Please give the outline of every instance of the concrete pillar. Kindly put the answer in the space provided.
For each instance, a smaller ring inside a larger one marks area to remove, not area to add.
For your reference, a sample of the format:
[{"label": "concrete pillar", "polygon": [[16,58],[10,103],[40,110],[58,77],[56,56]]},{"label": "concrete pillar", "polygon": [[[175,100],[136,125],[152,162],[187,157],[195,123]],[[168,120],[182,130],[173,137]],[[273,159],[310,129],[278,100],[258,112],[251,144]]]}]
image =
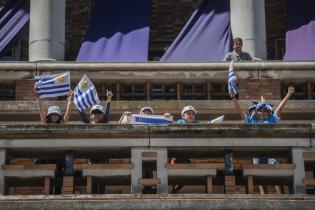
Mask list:
[{"label": "concrete pillar", "polygon": [[131,172],[131,193],[134,194],[142,194],[142,188],[140,184],[139,183],[139,179],[142,178],[142,159],[141,155],[143,150],[141,149],[136,148],[132,148],[131,151],[131,161],[133,165],[133,168]]},{"label": "concrete pillar", "polygon": [[29,60],[32,61],[49,60],[56,61],[60,61],[64,60],[65,42],[65,0],[31,0],[30,9],[30,21],[29,44]]},{"label": "concrete pillar", "polygon": [[157,187],[157,193],[160,194],[164,194],[164,195],[168,194],[168,175],[166,165],[168,162],[168,158],[167,149],[165,148],[161,149],[158,149],[157,152],[158,156],[157,154],[157,179],[158,177],[161,181],[161,182]]},{"label": "concrete pillar", "polygon": [[230,3],[231,19],[231,23],[232,33],[234,38],[239,37],[243,39],[243,51],[250,53],[252,57],[263,59],[267,59],[266,36],[265,11],[265,0],[231,0]]},{"label": "concrete pillar", "polygon": [[156,153],[156,157],[148,158],[152,160],[156,161],[157,179],[160,179],[160,184],[157,185],[157,194],[164,194],[164,195],[168,194],[168,177],[167,170],[165,166],[167,163],[168,158],[167,153],[167,149],[165,148],[154,149],[140,148],[132,148],[131,153],[131,159],[133,166],[133,168],[131,172],[131,185],[132,193],[135,194],[142,194],[142,187],[140,183],[139,185],[139,179],[143,178],[142,177],[142,170],[143,172],[142,162],[145,158],[147,161],[148,157],[143,157],[143,153]]},{"label": "concrete pillar", "polygon": [[6,162],[6,150],[4,149],[0,149],[0,195],[4,195],[5,191],[5,174],[3,169],[2,168],[3,164],[4,166]]},{"label": "concrete pillar", "polygon": [[303,158],[304,149],[302,148],[292,148],[292,155],[293,163],[294,163],[296,167],[294,170],[294,178],[293,189],[295,194],[306,194],[306,189],[304,184],[303,181],[305,177],[304,156]]}]

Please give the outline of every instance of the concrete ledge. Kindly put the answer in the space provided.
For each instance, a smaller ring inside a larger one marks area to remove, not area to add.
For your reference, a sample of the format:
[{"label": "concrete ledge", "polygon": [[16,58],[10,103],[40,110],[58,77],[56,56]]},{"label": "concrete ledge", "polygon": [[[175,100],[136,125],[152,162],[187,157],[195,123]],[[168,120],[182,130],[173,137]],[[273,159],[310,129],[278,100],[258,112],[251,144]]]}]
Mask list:
[{"label": "concrete ledge", "polygon": [[[147,80],[154,81],[167,79],[176,81],[181,80],[217,80],[219,79],[226,80],[229,63],[225,62],[190,63],[169,63],[157,62],[135,63],[101,63],[67,62],[39,62],[35,63],[27,62],[1,62],[0,67],[1,79],[5,80],[30,79],[35,75],[53,73],[64,71],[70,71],[72,80],[79,80],[82,76],[83,72],[88,73],[89,77],[94,80],[115,80],[119,81],[128,80]],[[239,79],[245,79],[252,78],[259,79],[263,78],[284,79],[304,79],[315,78],[315,62],[297,62],[267,61],[262,61],[258,62],[249,62],[235,63],[234,67],[238,72]]]},{"label": "concrete ledge", "polygon": [[54,125],[18,125],[0,125],[0,139],[38,139],[42,138],[59,139],[69,139],[73,138],[82,139],[100,138],[104,139],[117,138],[129,140],[131,141],[138,138],[150,138],[156,141],[160,138],[174,139],[179,138],[200,138],[212,139],[217,138],[223,139],[228,137],[241,138],[245,139],[254,137],[265,138],[288,138],[287,141],[294,138],[302,139],[305,138],[309,140],[312,128],[312,124],[282,124],[280,123],[275,125],[261,124],[253,125],[242,123],[237,124],[221,123],[222,124],[200,125],[180,125],[176,124],[166,125],[118,125],[110,124],[96,125],[76,124]]},{"label": "concrete ledge", "polygon": [[[165,101],[153,100],[155,101],[112,101],[110,113],[120,115],[125,111],[130,111],[133,113],[138,113],[142,106],[152,106],[157,114],[164,114],[166,111],[174,115],[179,115],[182,108],[188,104],[192,105],[198,110],[198,114],[210,114],[216,116],[226,114],[237,114],[233,102],[230,100],[187,100]],[[29,115],[32,114],[38,116],[37,106],[35,102],[31,101],[0,101],[0,114],[3,115],[13,114],[20,115],[25,114]],[[283,112],[285,114],[295,113],[296,114],[311,114],[315,115],[315,100],[289,100]],[[67,101],[43,101],[43,107],[46,109],[53,104],[59,106],[65,113],[66,105]],[[251,104],[252,100],[240,100],[239,102],[241,107],[245,112]],[[269,102],[276,106],[281,102],[278,100],[270,100]],[[73,111],[72,115],[78,115],[77,111]],[[101,103],[105,106],[105,101]],[[72,107],[75,109],[75,106]]]},{"label": "concrete ledge", "polygon": [[126,210],[172,210],[220,210],[224,209],[227,210],[261,210],[265,209],[290,210],[302,209],[307,210],[313,210],[315,203],[315,196],[296,196],[287,195],[283,196],[271,195],[254,196],[248,195],[198,195],[154,196],[146,196],[108,195],[104,196],[90,195],[70,195],[68,196],[4,196],[0,197],[0,209],[12,210],[25,209],[31,209],[35,210],[39,209],[56,210],[56,209],[61,210],[69,209],[78,210],[88,209],[93,210]]}]

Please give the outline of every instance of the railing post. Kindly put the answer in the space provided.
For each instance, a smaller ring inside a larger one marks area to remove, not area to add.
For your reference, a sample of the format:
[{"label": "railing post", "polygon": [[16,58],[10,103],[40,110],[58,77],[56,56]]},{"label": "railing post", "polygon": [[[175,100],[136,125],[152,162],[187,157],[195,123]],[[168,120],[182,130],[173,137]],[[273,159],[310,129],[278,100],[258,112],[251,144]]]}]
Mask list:
[{"label": "railing post", "polygon": [[0,195],[4,195],[5,193],[5,176],[4,171],[2,167],[4,164],[5,166],[6,158],[6,150],[4,149],[0,149]]},{"label": "railing post", "polygon": [[131,172],[131,193],[134,194],[141,194],[142,192],[142,187],[139,183],[139,179],[142,178],[142,161],[141,157],[142,149],[136,148],[132,148],[131,151],[131,161],[133,165],[133,168]]},{"label": "railing post", "polygon": [[145,160],[149,160],[156,161],[156,179],[160,180],[158,185],[157,183],[157,194],[168,194],[168,176],[166,167],[167,161],[167,149],[165,148],[154,149],[140,148],[132,148],[131,151],[131,158],[133,166],[133,168],[131,174],[131,186],[132,190],[131,190],[133,194],[142,194],[142,184],[138,181],[143,179],[142,178],[143,166],[142,161]]},{"label": "railing post", "polygon": [[161,149],[158,149],[157,151],[158,155],[157,156],[157,176],[161,181],[161,182],[157,187],[157,194],[168,194],[168,175],[166,167],[167,161],[168,163],[168,158],[167,149],[165,148]]},{"label": "railing post", "polygon": [[304,184],[303,181],[305,177],[304,156],[303,158],[303,155],[304,149],[302,148],[292,148],[292,158],[293,162],[295,165],[294,173],[294,177],[293,190],[295,194],[306,194],[306,189]]}]

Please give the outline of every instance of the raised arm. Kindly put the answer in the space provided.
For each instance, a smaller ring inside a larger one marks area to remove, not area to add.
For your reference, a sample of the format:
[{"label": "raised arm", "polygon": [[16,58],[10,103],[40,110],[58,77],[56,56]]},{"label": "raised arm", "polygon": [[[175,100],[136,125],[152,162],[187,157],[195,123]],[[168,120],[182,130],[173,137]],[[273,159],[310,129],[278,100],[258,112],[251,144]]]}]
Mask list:
[{"label": "raised arm", "polygon": [[231,95],[231,97],[235,106],[236,110],[240,116],[241,120],[245,120],[245,116],[246,117],[244,113],[241,109],[237,99],[236,99],[234,95]]},{"label": "raised arm", "polygon": [[72,91],[70,91],[68,95],[68,101],[65,115],[64,116],[64,123],[68,123],[69,121],[70,116],[72,111],[72,103],[74,95],[74,92]]},{"label": "raised arm", "polygon": [[105,112],[104,119],[104,123],[109,123],[110,110],[111,100],[113,95],[111,91],[106,90],[107,102],[106,100]]},{"label": "raised arm", "polygon": [[285,106],[290,97],[294,94],[295,90],[294,87],[290,86],[288,87],[288,91],[286,95],[282,100],[278,106],[275,111],[275,113],[279,118],[281,114],[283,109]]},{"label": "raised arm", "polygon": [[46,122],[45,112],[43,108],[42,107],[41,101],[38,95],[36,88],[36,86],[34,86],[34,96],[36,99],[37,107],[40,117],[40,122],[41,124],[45,124]]}]

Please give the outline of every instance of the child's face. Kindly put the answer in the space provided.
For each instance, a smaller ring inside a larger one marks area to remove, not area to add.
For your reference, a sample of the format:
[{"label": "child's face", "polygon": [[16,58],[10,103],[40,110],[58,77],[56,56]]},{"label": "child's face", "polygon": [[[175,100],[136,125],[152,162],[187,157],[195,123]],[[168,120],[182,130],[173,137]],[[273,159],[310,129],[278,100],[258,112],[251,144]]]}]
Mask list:
[{"label": "child's face", "polygon": [[152,112],[149,110],[146,109],[144,110],[139,114],[144,115],[152,115]]},{"label": "child's face", "polygon": [[53,112],[50,116],[51,120],[51,123],[58,123],[59,119],[60,121],[60,116],[58,114],[54,113]]},{"label": "child's face", "polygon": [[262,108],[257,110],[256,109],[254,117],[257,119],[261,120],[265,120],[269,118],[269,112],[264,108]]},{"label": "child's face", "polygon": [[183,119],[187,122],[185,123],[192,123],[195,119],[195,112],[191,111],[186,111],[183,115],[182,113],[182,117],[181,115],[182,119]]},{"label": "child's face", "polygon": [[99,111],[93,111],[90,115],[91,120],[92,124],[98,123],[102,123],[103,121],[103,113]]}]

